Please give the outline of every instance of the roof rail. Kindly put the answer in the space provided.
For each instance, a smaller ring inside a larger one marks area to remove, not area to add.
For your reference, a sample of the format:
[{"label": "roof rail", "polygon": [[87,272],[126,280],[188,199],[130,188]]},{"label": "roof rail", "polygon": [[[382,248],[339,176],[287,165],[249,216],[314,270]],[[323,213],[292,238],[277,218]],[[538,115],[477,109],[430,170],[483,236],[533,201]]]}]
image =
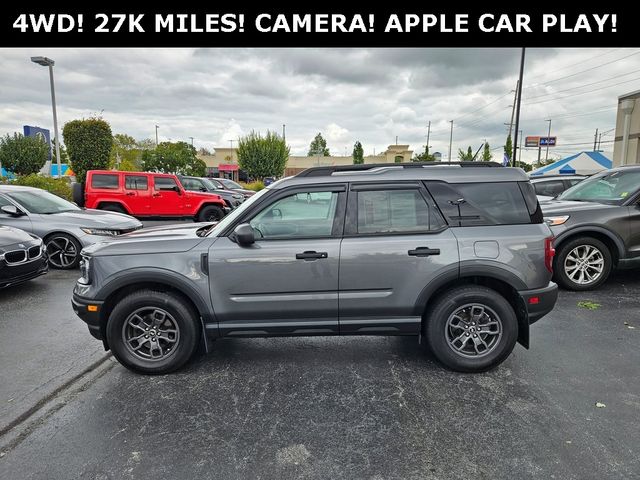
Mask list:
[{"label": "roof rail", "polygon": [[502,165],[496,162],[476,161],[462,161],[458,162],[422,162],[400,163],[385,163],[326,166],[310,167],[297,174],[296,177],[303,177],[326,176],[333,174],[335,172],[352,172],[365,171],[373,169],[386,167],[389,168],[395,167],[408,168],[415,168],[445,166],[474,167],[502,167]]}]

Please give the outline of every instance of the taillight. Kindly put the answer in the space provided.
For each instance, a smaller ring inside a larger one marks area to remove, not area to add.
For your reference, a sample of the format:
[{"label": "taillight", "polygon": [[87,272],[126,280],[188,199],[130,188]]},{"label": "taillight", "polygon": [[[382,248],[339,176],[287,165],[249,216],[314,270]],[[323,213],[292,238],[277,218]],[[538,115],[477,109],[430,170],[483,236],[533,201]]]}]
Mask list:
[{"label": "taillight", "polygon": [[553,259],[555,255],[555,249],[553,245],[554,237],[553,236],[545,238],[545,266],[549,272],[553,272]]}]

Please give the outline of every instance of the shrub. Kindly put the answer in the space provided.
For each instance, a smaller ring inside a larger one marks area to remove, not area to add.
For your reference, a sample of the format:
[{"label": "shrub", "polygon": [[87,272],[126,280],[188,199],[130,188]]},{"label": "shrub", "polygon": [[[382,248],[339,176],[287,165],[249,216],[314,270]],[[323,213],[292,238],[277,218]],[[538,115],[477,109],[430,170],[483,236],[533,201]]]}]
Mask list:
[{"label": "shrub", "polygon": [[27,137],[15,132],[13,136],[8,134],[0,138],[0,162],[5,169],[17,175],[27,175],[39,172],[48,159],[49,147],[42,139],[35,137]]},{"label": "shrub", "polygon": [[260,181],[254,181],[249,183],[243,184],[243,187],[250,190],[258,192],[259,191],[265,188],[264,182]]},{"label": "shrub", "polygon": [[110,155],[113,143],[113,139],[110,125],[101,118],[88,118],[90,119],[74,120],[66,123],[63,128],[63,136],[72,169],[76,176],[78,182],[85,183],[86,171],[94,169],[108,169]]},{"label": "shrub", "polygon": [[[73,201],[71,187],[69,180],[64,178],[58,179],[59,178],[46,177],[35,174],[22,176],[10,182],[11,185],[17,185],[33,187],[42,189],[59,196],[69,201]],[[7,180],[3,179],[4,183],[9,183]]]},{"label": "shrub", "polygon": [[237,153],[239,166],[243,170],[251,177],[261,179],[268,177],[279,177],[283,175],[290,150],[287,146],[285,141],[282,137],[275,133],[267,131],[265,138],[260,133],[253,132],[239,139]]}]

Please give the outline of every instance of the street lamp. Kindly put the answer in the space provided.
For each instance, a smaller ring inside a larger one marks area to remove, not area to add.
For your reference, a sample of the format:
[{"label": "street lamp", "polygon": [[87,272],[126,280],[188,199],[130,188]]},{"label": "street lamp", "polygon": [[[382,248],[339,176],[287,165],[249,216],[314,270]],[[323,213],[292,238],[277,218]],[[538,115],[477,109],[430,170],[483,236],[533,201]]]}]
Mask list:
[{"label": "street lamp", "polygon": [[61,168],[60,145],[60,141],[58,131],[55,92],[53,69],[54,64],[55,66],[55,61],[49,58],[40,56],[31,57],[31,61],[42,66],[45,66],[49,68],[50,83],[51,91],[53,118],[55,138],[56,155],[57,165],[57,174],[58,178],[61,178]]}]

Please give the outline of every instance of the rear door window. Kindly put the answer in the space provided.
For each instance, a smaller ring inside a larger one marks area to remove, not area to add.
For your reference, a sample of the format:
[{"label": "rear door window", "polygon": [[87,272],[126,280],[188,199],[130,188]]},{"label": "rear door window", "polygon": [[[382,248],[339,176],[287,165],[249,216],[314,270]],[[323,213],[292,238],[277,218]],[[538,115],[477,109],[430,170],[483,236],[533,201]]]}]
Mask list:
[{"label": "rear door window", "polygon": [[148,181],[146,176],[130,175],[125,175],[125,188],[129,190],[147,190],[148,186]]},{"label": "rear door window", "polygon": [[97,189],[117,189],[119,186],[119,175],[115,174],[92,174],[91,187]]},{"label": "rear door window", "polygon": [[533,183],[535,190],[537,195],[540,195],[554,197],[565,190],[564,181],[559,179],[560,180],[552,180]]},{"label": "rear door window", "polygon": [[158,190],[174,190],[177,188],[177,184],[173,178],[169,177],[154,177],[155,189]]},{"label": "rear door window", "polygon": [[450,183],[435,181],[430,181],[425,184],[450,225],[455,226],[475,226],[498,225],[525,224],[532,223],[532,217],[520,187],[517,182]]}]

